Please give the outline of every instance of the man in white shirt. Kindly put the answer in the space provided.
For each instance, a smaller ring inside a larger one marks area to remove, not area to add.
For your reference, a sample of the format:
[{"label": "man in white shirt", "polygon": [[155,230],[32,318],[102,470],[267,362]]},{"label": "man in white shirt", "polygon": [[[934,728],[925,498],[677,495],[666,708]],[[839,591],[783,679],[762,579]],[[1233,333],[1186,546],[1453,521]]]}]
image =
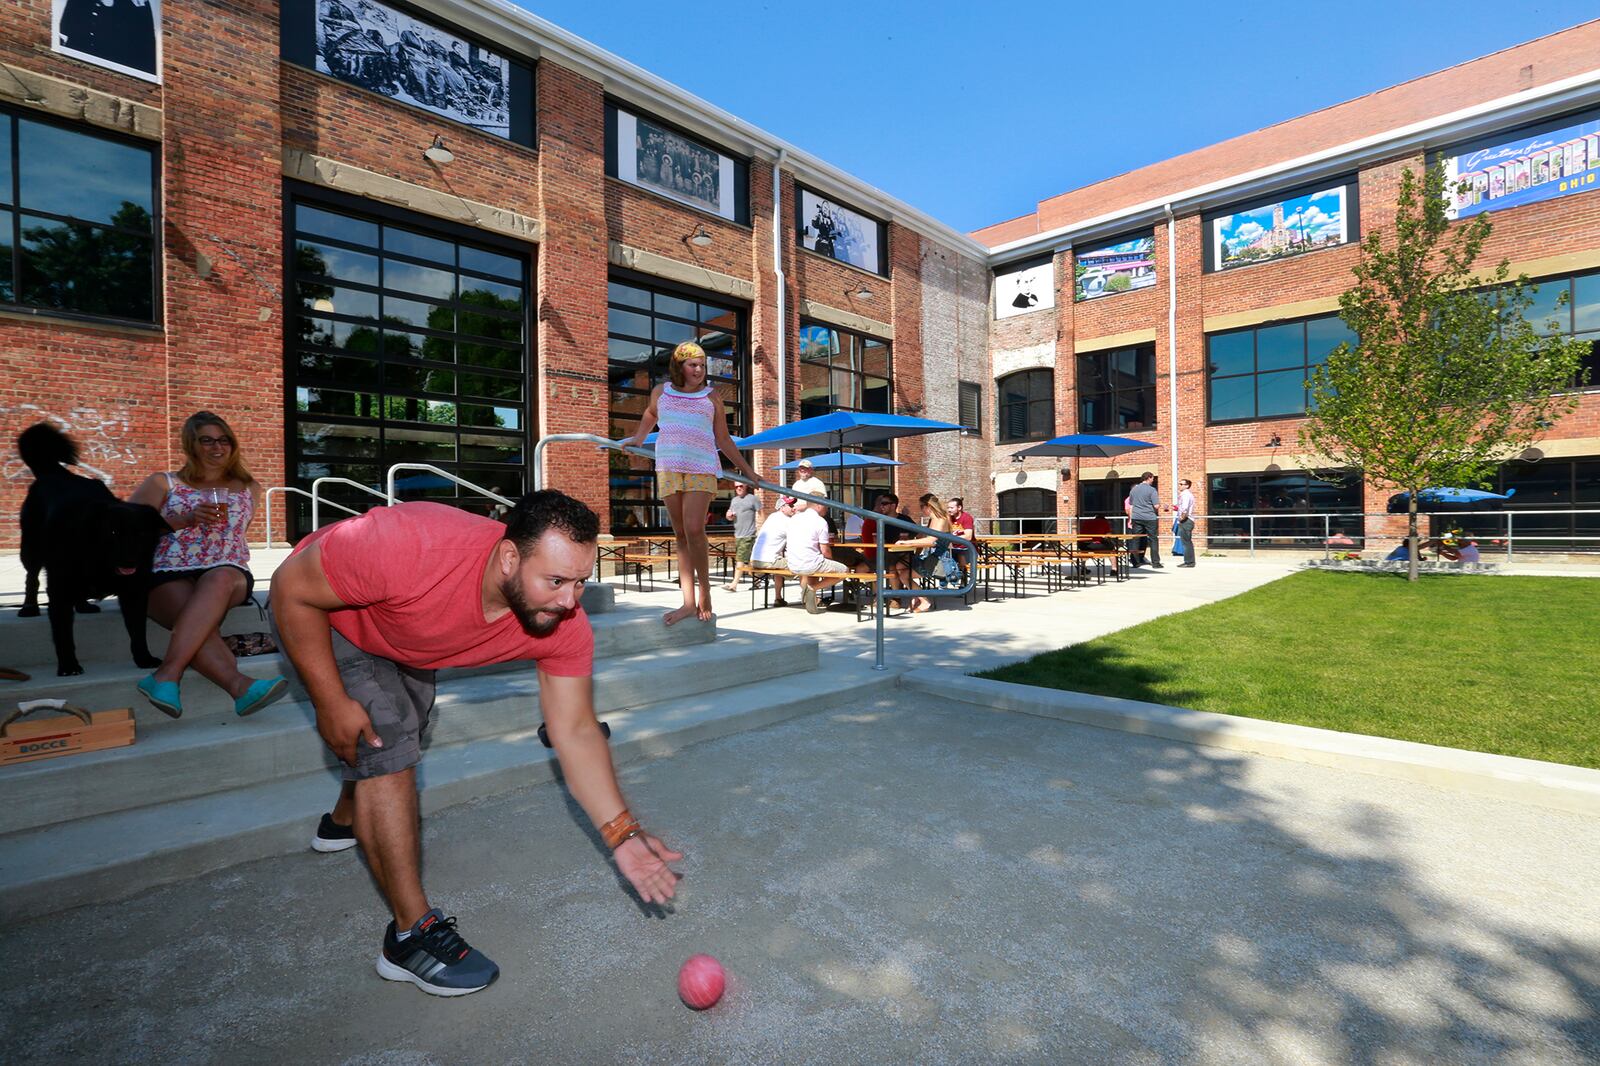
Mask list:
[{"label": "man in white shirt", "polygon": [[1195,500],[1190,479],[1180,479],[1179,484],[1180,491],[1175,507],[1177,517],[1178,535],[1182,548],[1185,561],[1179,564],[1180,568],[1193,568],[1196,564],[1196,551],[1193,536],[1195,525],[1194,518]]},{"label": "man in white shirt", "polygon": [[[812,464],[809,460],[801,460],[796,469],[796,479],[790,487],[795,491],[821,497],[827,496],[827,488],[823,481],[815,476]],[[818,508],[819,512],[825,523],[831,525],[829,521],[829,510],[825,508]]]},{"label": "man in white shirt", "polygon": [[804,604],[808,613],[820,613],[823,609],[818,600],[818,591],[840,581],[849,571],[845,564],[832,558],[831,535],[825,520],[816,507],[797,499],[787,532],[786,556],[789,569],[801,576]]},{"label": "man in white shirt", "polygon": [[[786,552],[789,527],[794,515],[794,497],[780,496],[776,510],[764,520],[756,537],[751,553],[751,566],[759,568],[783,568],[787,567]],[[784,606],[786,602],[783,597],[784,577],[772,574],[776,606]]]}]

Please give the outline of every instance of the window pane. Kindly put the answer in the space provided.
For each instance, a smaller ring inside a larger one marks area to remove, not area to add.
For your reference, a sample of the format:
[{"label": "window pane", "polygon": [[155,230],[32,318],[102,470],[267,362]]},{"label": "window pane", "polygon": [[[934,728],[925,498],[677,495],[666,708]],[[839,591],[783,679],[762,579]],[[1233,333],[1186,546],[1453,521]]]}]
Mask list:
[{"label": "window pane", "polygon": [[302,456],[353,458],[376,458],[379,453],[379,444],[374,427],[337,424],[301,420],[295,428]]},{"label": "window pane", "polygon": [[861,378],[862,385],[861,410],[879,413],[891,413],[891,388],[888,379],[868,375]]},{"label": "window pane", "polygon": [[[519,464],[523,462],[523,445],[519,438],[496,435],[463,433],[460,438],[459,457],[462,461]],[[484,477],[474,473],[465,475],[468,479],[492,488]]]},{"label": "window pane", "polygon": [[650,295],[648,291],[616,282],[609,282],[608,287],[608,302],[615,304],[621,304],[648,310],[650,306]]},{"label": "window pane", "polygon": [[654,323],[655,340],[668,344],[675,345],[684,341],[691,341],[696,339],[697,331],[696,326],[662,318],[655,318]]},{"label": "window pane", "polygon": [[1574,333],[1582,333],[1600,329],[1600,274],[1590,274],[1574,279],[1573,299]]},{"label": "window pane", "polygon": [[386,323],[445,331],[455,330],[455,310],[450,307],[385,295],[383,299],[383,318]]},{"label": "window pane", "polygon": [[521,286],[524,280],[522,262],[513,257],[463,245],[459,247],[460,267],[496,276]]},{"label": "window pane", "polygon": [[1353,331],[1348,328],[1340,316],[1330,316],[1311,320],[1305,323],[1307,338],[1307,358],[1309,363],[1321,363],[1340,343],[1347,343],[1355,347],[1357,339]]},{"label": "window pane", "polygon": [[383,250],[431,261],[451,268],[455,268],[455,243],[426,236],[418,233],[386,225],[383,229]]},{"label": "window pane", "polygon": [[1148,428],[1155,423],[1154,395],[1153,388],[1126,390],[1117,393],[1117,428],[1133,430]]},{"label": "window pane", "polygon": [[522,319],[462,310],[457,313],[456,326],[458,332],[510,342],[520,342],[522,338]]},{"label": "window pane", "polygon": [[1304,382],[1306,376],[1304,370],[1291,370],[1261,375],[1257,378],[1258,417],[1305,413],[1305,395]]},{"label": "window pane", "polygon": [[1106,374],[1106,358],[1101,352],[1078,357],[1078,389],[1084,393],[1100,393],[1108,386]]},{"label": "window pane", "polygon": [[383,287],[443,300],[454,299],[456,294],[456,276],[453,271],[427,267],[387,258],[383,260]]},{"label": "window pane", "polygon": [[295,212],[296,228],[303,232],[376,248],[378,241],[379,227],[374,223],[302,204],[297,206]]},{"label": "window pane", "polygon": [[1047,401],[1035,401],[1030,404],[1030,425],[1029,436],[1048,437],[1052,435],[1054,423],[1054,414],[1052,402]]},{"label": "window pane", "polygon": [[463,276],[460,281],[461,289],[460,300],[473,306],[508,311],[521,311],[522,289],[517,285]]},{"label": "window pane", "polygon": [[608,312],[608,333],[621,334],[648,339],[651,335],[651,319],[646,315],[610,308]]},{"label": "window pane", "polygon": [[485,344],[458,342],[456,348],[458,359],[463,365],[518,371],[523,370],[523,355],[521,350]]},{"label": "window pane", "polygon": [[[10,115],[0,114],[0,204],[10,204],[12,200],[13,177],[12,168],[11,137],[13,120]],[[5,239],[9,242],[9,233]]]},{"label": "window pane", "polygon": [[655,297],[655,310],[657,314],[669,315],[694,321],[699,321],[698,308],[694,301],[688,300],[673,296],[657,293]]},{"label": "window pane", "polygon": [[1257,369],[1262,371],[1304,366],[1305,357],[1305,327],[1303,323],[1293,323],[1285,325],[1263,328],[1256,331],[1256,351]]},{"label": "window pane", "polygon": [[0,210],[0,302],[16,302],[16,291],[12,275],[13,267],[12,247],[14,215],[11,211]]},{"label": "window pane", "polygon": [[296,288],[300,309],[307,314],[339,314],[367,318],[378,318],[379,299],[377,293],[325,284],[301,282]]},{"label": "window pane", "polygon": [[[1524,317],[1537,333],[1542,335],[1571,331],[1571,308],[1569,303],[1558,308],[1557,303],[1570,287],[1569,280],[1563,279],[1547,279],[1528,289],[1533,298],[1524,313]],[[1554,330],[1550,327],[1553,319],[1555,324]]]},{"label": "window pane", "polygon": [[380,413],[379,397],[375,393],[357,392],[302,386],[296,389],[296,407],[299,412],[366,419],[377,419]]},{"label": "window pane", "polygon": [[455,394],[455,375],[453,371],[436,369],[420,365],[392,362],[386,365],[384,372],[384,386],[389,392]]},{"label": "window pane", "polygon": [[521,413],[519,408],[508,406],[464,405],[459,408],[458,415],[460,424],[466,426],[490,427],[515,430],[521,428]]},{"label": "window pane", "polygon": [[22,236],[21,253],[20,302],[34,306],[149,321],[154,317],[153,240],[97,226],[58,222],[24,215],[21,220]]},{"label": "window pane", "polygon": [[151,232],[153,205],[153,158],[150,150],[26,120],[19,120],[19,149],[20,207]]},{"label": "window pane", "polygon": [[1233,374],[1248,373],[1254,370],[1254,331],[1246,331],[1216,335],[1208,337],[1208,350],[1211,374]]},{"label": "window pane", "polygon": [[820,326],[805,326],[800,329],[799,344],[799,353],[802,361],[827,361],[836,344],[835,337],[831,330]]},{"label": "window pane", "polygon": [[303,379],[357,388],[377,388],[380,383],[379,363],[375,360],[341,356],[327,350],[304,350],[295,354],[295,362]]},{"label": "window pane", "polygon": [[[449,463],[456,459],[456,433],[452,430],[439,430],[392,427],[385,431],[385,454],[392,462]],[[404,472],[397,476],[397,490],[408,478],[431,478],[437,480],[437,476],[421,472]]]},{"label": "window pane", "polygon": [[376,287],[379,282],[378,257],[318,242],[299,240],[296,245],[295,271],[306,274],[322,276]]},{"label": "window pane", "polygon": [[1210,403],[1209,416],[1212,421],[1222,421],[1253,418],[1255,414],[1255,379],[1252,375],[1243,377],[1214,379],[1210,382]]}]

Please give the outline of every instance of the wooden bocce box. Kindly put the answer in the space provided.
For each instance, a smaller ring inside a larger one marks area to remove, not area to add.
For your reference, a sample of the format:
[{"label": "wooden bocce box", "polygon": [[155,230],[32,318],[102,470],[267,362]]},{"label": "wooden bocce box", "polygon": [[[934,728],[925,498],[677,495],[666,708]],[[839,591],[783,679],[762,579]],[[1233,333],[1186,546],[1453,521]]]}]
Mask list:
[{"label": "wooden bocce box", "polygon": [[[90,712],[52,700],[20,705],[0,726],[0,766],[133,744],[135,739],[135,722],[132,710],[128,708]],[[44,710],[58,710],[67,713],[26,720],[25,715]]]}]

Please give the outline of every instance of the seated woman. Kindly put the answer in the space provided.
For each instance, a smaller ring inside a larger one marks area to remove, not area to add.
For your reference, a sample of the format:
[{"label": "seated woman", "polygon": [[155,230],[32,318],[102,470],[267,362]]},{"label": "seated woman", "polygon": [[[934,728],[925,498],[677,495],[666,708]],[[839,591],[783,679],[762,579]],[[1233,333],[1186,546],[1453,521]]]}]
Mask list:
[{"label": "seated woman", "polygon": [[129,499],[158,508],[173,532],[159,541],[154,559],[148,615],[172,632],[163,663],[137,687],[155,707],[174,718],[182,714],[179,682],[190,665],[233,697],[236,715],[249,715],[281,697],[288,690],[285,677],[253,680],[239,671],[235,658],[220,637],[219,626],[229,610],[249,600],[253,586],[246,535],[261,489],[245,466],[233,431],[220,416],[201,410],[182,425],[181,442],[186,461],[181,471],[151,474]]},{"label": "seated woman", "polygon": [[[960,569],[953,556],[951,543],[930,536],[900,540],[900,544],[920,548],[914,565],[925,587],[936,585],[948,587],[960,583]],[[950,533],[952,525],[942,500],[937,494],[925,493],[919,499],[923,524],[933,531]],[[934,603],[929,597],[918,596],[913,600],[911,613],[924,613],[933,609]]]}]

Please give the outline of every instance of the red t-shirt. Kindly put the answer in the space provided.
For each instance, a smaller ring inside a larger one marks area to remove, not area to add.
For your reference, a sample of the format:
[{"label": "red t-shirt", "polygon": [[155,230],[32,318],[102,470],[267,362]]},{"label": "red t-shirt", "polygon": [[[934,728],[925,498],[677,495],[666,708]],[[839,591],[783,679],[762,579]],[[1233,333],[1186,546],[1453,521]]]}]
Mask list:
[{"label": "red t-shirt", "polygon": [[342,520],[302,539],[295,552],[320,543],[322,567],[332,590],[348,607],[329,612],[331,627],[362,650],[417,669],[485,665],[516,660],[536,660],[542,670],[557,676],[587,676],[592,673],[593,631],[580,605],[546,637],[531,637],[511,612],[493,622],[485,621],[482,604],[482,578],[494,546],[504,539],[504,523],[439,503],[413,502],[376,508],[359,517]]},{"label": "red t-shirt", "polygon": [[961,514],[952,519],[954,525],[969,532],[975,531],[975,521],[971,514],[963,510]]}]

